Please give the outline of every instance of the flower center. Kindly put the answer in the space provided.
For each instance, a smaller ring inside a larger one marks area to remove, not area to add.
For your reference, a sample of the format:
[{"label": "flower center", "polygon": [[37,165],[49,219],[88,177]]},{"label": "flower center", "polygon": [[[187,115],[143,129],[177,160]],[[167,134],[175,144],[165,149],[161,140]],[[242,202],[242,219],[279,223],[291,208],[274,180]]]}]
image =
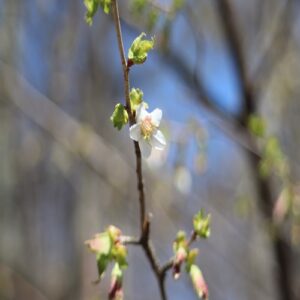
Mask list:
[{"label": "flower center", "polygon": [[149,116],[148,116],[144,118],[144,119],[141,123],[141,131],[144,138],[147,139],[152,135],[154,127],[155,127],[152,123],[151,117]]}]

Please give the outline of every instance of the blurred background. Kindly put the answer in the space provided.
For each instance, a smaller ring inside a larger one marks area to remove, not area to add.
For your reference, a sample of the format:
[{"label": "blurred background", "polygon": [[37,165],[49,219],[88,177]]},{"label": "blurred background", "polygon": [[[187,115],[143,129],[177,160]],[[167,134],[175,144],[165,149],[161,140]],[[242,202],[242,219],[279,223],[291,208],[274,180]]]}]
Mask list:
[{"label": "blurred background", "polygon": [[[300,202],[299,198],[300,160],[299,102],[300,88],[300,9],[298,0],[205,0],[167,1],[119,0],[126,53],[135,37],[143,31],[156,37],[156,47],[144,65],[131,68],[131,86],[142,89],[151,111],[158,106],[164,112],[162,129],[169,143],[164,152],[153,152],[150,158],[143,162],[146,190],[147,210],[153,214],[151,235],[160,261],[167,261],[172,255],[172,243],[178,230],[192,230],[192,216],[202,207],[212,215],[212,233],[209,239],[198,243],[200,254],[197,262],[205,275],[210,291],[210,299],[219,300],[261,299],[300,300]],[[109,286],[109,276],[99,285],[91,284],[97,277],[95,257],[87,251],[83,242],[112,223],[121,228],[125,234],[138,236],[139,221],[133,146],[126,127],[120,132],[113,128],[109,118],[116,103],[124,101],[121,65],[112,18],[100,11],[95,15],[93,27],[89,27],[84,20],[85,9],[83,1],[59,0],[0,0],[0,289],[0,300],[81,299],[106,299]],[[125,278],[125,300],[160,299],[157,284],[141,249],[132,246],[129,252],[129,266]],[[168,299],[197,299],[187,275],[176,282],[168,275],[167,284]]]}]

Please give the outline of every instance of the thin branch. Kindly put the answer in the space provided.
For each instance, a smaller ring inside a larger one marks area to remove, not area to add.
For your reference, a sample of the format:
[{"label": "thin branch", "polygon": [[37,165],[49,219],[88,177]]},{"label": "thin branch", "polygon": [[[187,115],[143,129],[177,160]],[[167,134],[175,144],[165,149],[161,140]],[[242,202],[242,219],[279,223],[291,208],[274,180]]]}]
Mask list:
[{"label": "thin branch", "polygon": [[[161,276],[161,269],[152,244],[150,240],[150,223],[149,219],[146,215],[146,209],[144,187],[143,183],[142,162],[142,158],[140,148],[138,142],[135,141],[134,144],[136,163],[137,187],[139,196],[140,218],[140,240],[134,240],[130,239],[125,243],[136,245],[141,245],[153,271],[157,279],[159,287],[162,300],[167,300],[167,298],[164,283],[163,276]],[[132,112],[130,103],[129,86],[129,76],[130,66],[129,66],[125,55],[122,37],[120,18],[117,0],[112,0],[113,16],[118,41],[118,45],[122,64],[124,81],[124,88],[126,103],[126,109],[128,113],[129,117],[130,125],[134,124],[135,122],[134,116]]]},{"label": "thin branch", "polygon": [[127,64],[122,35],[121,28],[119,12],[118,3],[117,5],[117,0],[113,0],[112,3],[113,21],[114,19],[115,28],[117,36],[118,46],[122,65],[124,81],[124,89],[126,105],[126,109],[129,117],[129,121],[130,125],[134,124],[135,122],[134,117],[132,113],[130,100],[129,91],[130,90],[129,83],[129,68]]},{"label": "thin branch", "polygon": [[[130,88],[129,87],[129,68],[126,59],[123,43],[121,28],[119,12],[117,1],[113,0],[112,2],[113,12],[113,17],[115,25],[117,36],[119,51],[121,59],[123,71],[124,83],[124,90],[126,102],[126,109],[129,116],[130,125],[134,125],[135,121],[131,108],[130,98],[129,93]],[[141,236],[144,230],[145,216],[146,207],[145,209],[145,198],[143,182],[142,165],[141,151],[137,142],[134,142],[135,153],[136,159],[136,171],[138,182],[137,186],[139,194],[140,212],[140,218]]]}]

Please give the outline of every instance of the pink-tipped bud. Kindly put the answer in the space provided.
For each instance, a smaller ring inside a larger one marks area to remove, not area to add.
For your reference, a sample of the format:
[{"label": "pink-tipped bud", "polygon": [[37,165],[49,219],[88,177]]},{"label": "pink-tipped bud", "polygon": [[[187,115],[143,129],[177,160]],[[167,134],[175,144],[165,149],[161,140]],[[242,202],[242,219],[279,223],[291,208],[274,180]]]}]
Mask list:
[{"label": "pink-tipped bud", "polygon": [[196,265],[192,265],[190,269],[190,274],[194,288],[198,296],[203,299],[207,300],[209,296],[209,293],[208,288],[201,271]]},{"label": "pink-tipped bud", "polygon": [[176,252],[173,264],[173,276],[175,280],[179,279],[180,275],[181,267],[182,263],[184,262],[187,257],[187,254],[186,250],[182,247],[180,247]]}]

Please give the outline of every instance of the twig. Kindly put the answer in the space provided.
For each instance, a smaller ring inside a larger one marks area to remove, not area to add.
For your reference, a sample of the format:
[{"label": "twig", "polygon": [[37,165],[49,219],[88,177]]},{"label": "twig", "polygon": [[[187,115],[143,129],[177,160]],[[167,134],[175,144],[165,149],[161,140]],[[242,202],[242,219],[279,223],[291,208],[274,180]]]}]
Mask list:
[{"label": "twig", "polygon": [[[153,247],[150,238],[150,222],[148,216],[146,216],[146,209],[144,187],[143,183],[142,162],[142,158],[140,148],[138,142],[134,141],[134,145],[136,160],[136,164],[137,186],[139,196],[140,216],[140,240],[129,239],[124,243],[136,245],[140,245],[143,249],[146,256],[157,279],[159,287],[162,300],[167,300],[167,298],[164,283],[164,276],[161,276],[161,269]],[[135,122],[134,116],[132,112],[130,103],[129,86],[129,75],[130,67],[126,59],[123,43],[122,36],[119,11],[117,0],[112,0],[113,16],[118,41],[118,45],[121,59],[123,72],[124,82],[124,90],[126,102],[126,109],[128,113],[129,117],[129,122],[132,126]]]}]

